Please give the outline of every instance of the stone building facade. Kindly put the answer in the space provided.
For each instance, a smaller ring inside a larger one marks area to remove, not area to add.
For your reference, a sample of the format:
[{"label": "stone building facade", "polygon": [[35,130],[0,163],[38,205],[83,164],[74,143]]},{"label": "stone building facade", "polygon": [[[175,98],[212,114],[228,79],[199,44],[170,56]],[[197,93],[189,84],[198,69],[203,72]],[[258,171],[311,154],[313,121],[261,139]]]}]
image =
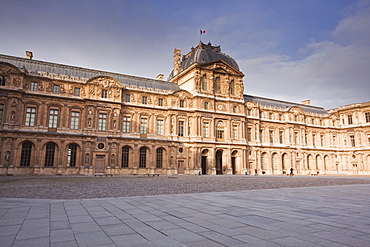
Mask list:
[{"label": "stone building facade", "polygon": [[150,174],[172,175],[177,174],[240,174],[253,173],[255,169],[264,174],[287,174],[292,167],[296,174],[370,174],[370,102],[354,104],[330,110],[312,106],[308,100],[300,104],[253,96],[244,94],[243,74],[234,59],[221,52],[220,46],[201,43],[183,57],[180,50],[174,49],[174,67],[166,82],[161,75],[154,79],[150,79],[33,60],[30,51],[25,58],[0,55],[0,175],[60,175],[77,174],[82,175],[109,174],[113,175]]}]

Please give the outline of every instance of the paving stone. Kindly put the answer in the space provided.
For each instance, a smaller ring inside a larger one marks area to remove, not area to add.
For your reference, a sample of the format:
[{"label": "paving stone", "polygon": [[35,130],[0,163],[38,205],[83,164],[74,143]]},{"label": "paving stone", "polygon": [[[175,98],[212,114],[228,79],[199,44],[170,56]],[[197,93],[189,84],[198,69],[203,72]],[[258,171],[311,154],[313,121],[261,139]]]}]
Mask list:
[{"label": "paving stone", "polygon": [[50,232],[50,240],[52,243],[55,242],[74,241],[75,239],[72,230],[73,229],[66,229],[62,230],[55,230]]},{"label": "paving stone", "polygon": [[102,231],[98,231],[100,232],[90,232],[76,233],[75,236],[77,242],[79,247],[83,247],[86,246],[86,247],[103,245],[108,244],[113,244],[112,240]]}]

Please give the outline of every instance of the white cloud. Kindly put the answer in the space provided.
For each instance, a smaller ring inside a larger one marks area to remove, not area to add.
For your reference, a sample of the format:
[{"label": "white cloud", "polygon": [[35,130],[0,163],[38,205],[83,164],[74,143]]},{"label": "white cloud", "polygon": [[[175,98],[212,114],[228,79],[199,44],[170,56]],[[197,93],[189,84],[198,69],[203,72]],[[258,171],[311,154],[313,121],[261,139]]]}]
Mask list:
[{"label": "white cloud", "polygon": [[370,22],[370,1],[361,1],[351,9],[349,13],[338,25],[332,34],[333,40],[331,41],[313,42],[303,49],[307,55],[302,59],[294,61],[283,55],[279,54],[269,55],[241,61],[238,61],[241,68],[246,75],[245,80],[247,94],[254,94],[262,96],[298,102],[309,98],[313,104],[327,108],[333,108],[346,104],[369,101],[370,83],[369,84],[370,72],[369,66],[370,62],[370,33],[367,26]]}]

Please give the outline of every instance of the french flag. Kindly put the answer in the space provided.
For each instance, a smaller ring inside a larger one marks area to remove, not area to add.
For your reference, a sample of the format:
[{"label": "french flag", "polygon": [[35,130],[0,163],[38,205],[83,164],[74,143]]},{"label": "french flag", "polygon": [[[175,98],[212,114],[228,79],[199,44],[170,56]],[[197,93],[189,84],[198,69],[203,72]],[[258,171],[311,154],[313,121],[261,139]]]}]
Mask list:
[{"label": "french flag", "polygon": [[206,30],[200,30],[200,34],[205,34],[206,32]]}]

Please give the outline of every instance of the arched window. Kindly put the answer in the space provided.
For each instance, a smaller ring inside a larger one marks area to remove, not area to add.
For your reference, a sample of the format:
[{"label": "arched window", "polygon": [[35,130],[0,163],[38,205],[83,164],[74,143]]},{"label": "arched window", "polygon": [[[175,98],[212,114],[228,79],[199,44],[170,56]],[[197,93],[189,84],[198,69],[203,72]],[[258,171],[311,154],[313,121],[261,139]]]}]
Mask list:
[{"label": "arched window", "polygon": [[44,166],[47,167],[53,167],[55,155],[55,150],[56,144],[52,142],[50,142],[46,144],[45,157],[45,161]]},{"label": "arched window", "polygon": [[230,93],[231,95],[235,95],[235,85],[234,80],[231,80],[230,85]]},{"label": "arched window", "polygon": [[141,147],[139,151],[139,156],[140,154],[139,161],[139,168],[144,168],[146,167],[147,153],[147,148],[145,147]]},{"label": "arched window", "polygon": [[266,160],[265,162],[266,153],[262,153],[261,156],[261,169],[265,169],[265,164]]},{"label": "arched window", "polygon": [[327,164],[328,158],[327,154],[324,158],[324,170],[327,170]]},{"label": "arched window", "polygon": [[207,91],[208,89],[208,87],[206,75],[203,75],[202,78],[202,90]]},{"label": "arched window", "polygon": [[282,157],[282,169],[285,170],[286,168],[286,160],[287,154],[283,154]]},{"label": "arched window", "polygon": [[275,168],[275,164],[276,160],[275,162],[276,157],[276,153],[273,153],[271,157],[271,164],[273,171]]},{"label": "arched window", "polygon": [[122,146],[122,162],[121,166],[124,168],[127,168],[129,165],[129,151],[130,151],[128,146],[124,146],[123,148]]},{"label": "arched window", "polygon": [[311,155],[308,155],[307,158],[307,168],[309,171],[310,167],[310,163]]},{"label": "arched window", "polygon": [[77,144],[73,143],[74,144],[69,144],[68,147],[67,166],[70,167],[74,167],[76,166],[77,148]]},{"label": "arched window", "polygon": [[216,77],[215,80],[215,93],[221,93],[221,84],[220,77]]},{"label": "arched window", "polygon": [[163,164],[163,148],[158,148],[156,151],[156,168],[162,168]]},{"label": "arched window", "polygon": [[317,155],[315,159],[316,170],[319,170],[319,155]]},{"label": "arched window", "polygon": [[23,142],[22,145],[22,149],[20,162],[20,166],[30,166],[30,163],[32,151],[32,143],[30,142]]}]

